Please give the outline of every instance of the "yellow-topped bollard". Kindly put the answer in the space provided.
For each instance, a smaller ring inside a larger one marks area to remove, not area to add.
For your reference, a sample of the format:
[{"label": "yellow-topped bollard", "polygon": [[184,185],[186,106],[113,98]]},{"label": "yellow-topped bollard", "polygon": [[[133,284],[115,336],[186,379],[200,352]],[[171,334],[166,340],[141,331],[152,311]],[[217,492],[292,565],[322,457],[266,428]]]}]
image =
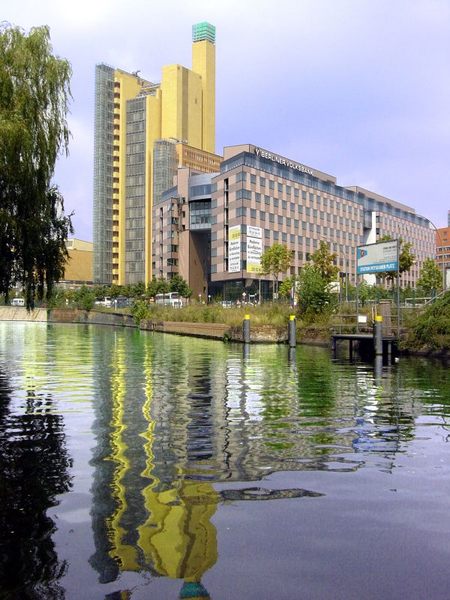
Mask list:
[{"label": "yellow-topped bollard", "polygon": [[243,340],[245,344],[249,344],[250,342],[250,317],[249,313],[244,315],[243,328]]},{"label": "yellow-topped bollard", "polygon": [[296,319],[295,315],[290,315],[289,319],[288,332],[288,339],[289,347],[296,347]]},{"label": "yellow-topped bollard", "polygon": [[382,325],[383,317],[380,315],[376,315],[374,320],[373,331],[375,356],[379,356],[383,354],[383,346],[382,329]]}]

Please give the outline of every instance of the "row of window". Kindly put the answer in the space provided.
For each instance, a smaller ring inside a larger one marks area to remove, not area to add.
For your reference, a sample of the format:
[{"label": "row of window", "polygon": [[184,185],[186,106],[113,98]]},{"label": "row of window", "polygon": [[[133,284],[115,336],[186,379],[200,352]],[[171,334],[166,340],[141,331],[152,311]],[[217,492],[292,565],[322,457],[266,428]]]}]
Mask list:
[{"label": "row of window", "polygon": [[[225,173],[240,166],[248,166],[282,178],[297,182],[311,188],[319,190],[364,206],[365,210],[377,211],[390,214],[423,227],[428,228],[428,220],[412,212],[406,211],[389,203],[367,196],[362,192],[357,193],[352,190],[340,186],[330,181],[324,181],[308,174],[299,172],[287,167],[266,160],[249,153],[243,153],[239,155],[221,163],[221,173]],[[252,183],[256,183],[258,176],[242,171],[235,176],[241,181],[245,181],[248,174]],[[269,180],[270,189],[275,189],[275,182],[279,186],[292,187],[286,184]],[[261,187],[266,187],[266,177],[260,177],[259,182]]]},{"label": "row of window", "polygon": [[[290,209],[291,213],[296,210],[299,212],[305,211],[309,215],[312,210],[315,217],[320,213],[322,219],[325,214],[329,214],[329,212],[321,211],[313,205],[326,207],[332,210],[336,208],[344,215],[345,214],[353,219],[360,219],[362,211],[357,207],[353,207],[348,204],[343,204],[335,200],[309,194],[308,199],[305,191],[301,193],[305,195],[301,199],[309,200],[310,206],[281,199],[266,195],[243,188],[236,191],[236,200],[251,200],[253,197],[256,203],[260,203],[264,198],[264,203],[269,206],[280,207],[284,210]],[[214,198],[214,206],[217,206],[217,200]]]}]

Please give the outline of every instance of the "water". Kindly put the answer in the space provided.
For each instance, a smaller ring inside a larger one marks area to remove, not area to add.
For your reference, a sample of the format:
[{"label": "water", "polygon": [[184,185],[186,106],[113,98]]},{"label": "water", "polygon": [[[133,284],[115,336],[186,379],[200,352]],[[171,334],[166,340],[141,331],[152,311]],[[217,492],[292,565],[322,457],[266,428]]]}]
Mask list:
[{"label": "water", "polygon": [[188,596],[218,599],[448,599],[450,595],[450,541],[449,480],[450,401],[448,368],[440,363],[408,358],[389,368],[332,359],[326,349],[301,347],[293,353],[281,346],[252,346],[248,353],[239,345],[120,329],[26,323],[0,323],[0,595],[1,599],[174,599]]}]

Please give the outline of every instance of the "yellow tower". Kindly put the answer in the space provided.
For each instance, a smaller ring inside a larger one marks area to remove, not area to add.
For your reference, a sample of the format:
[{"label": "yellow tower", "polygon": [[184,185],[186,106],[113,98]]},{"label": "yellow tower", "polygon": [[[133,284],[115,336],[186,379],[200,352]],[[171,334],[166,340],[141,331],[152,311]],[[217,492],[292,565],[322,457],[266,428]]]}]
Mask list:
[{"label": "yellow tower", "polygon": [[177,64],[163,67],[161,84],[154,84],[140,77],[138,72],[130,73],[104,65],[98,65],[96,75],[96,104],[94,150],[94,282],[99,283],[132,284],[141,281],[148,283],[152,277],[152,214],[154,202],[154,189],[169,188],[177,169],[172,173],[159,172],[154,160],[155,141],[173,140],[213,154],[215,146],[215,27],[207,23],[193,25],[193,70]]},{"label": "yellow tower", "polygon": [[202,143],[201,148],[211,153],[215,153],[215,27],[208,23],[204,22],[193,26],[192,66],[192,70],[196,73],[200,75],[202,84]]}]

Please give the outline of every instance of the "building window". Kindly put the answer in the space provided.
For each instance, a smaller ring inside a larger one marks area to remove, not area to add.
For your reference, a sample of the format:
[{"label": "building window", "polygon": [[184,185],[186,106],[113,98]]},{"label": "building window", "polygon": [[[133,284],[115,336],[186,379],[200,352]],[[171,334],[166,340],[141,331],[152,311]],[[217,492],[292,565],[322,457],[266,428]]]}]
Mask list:
[{"label": "building window", "polygon": [[241,189],[236,191],[236,198],[237,200],[241,199],[245,199],[250,200],[251,198],[251,191],[246,189]]}]

